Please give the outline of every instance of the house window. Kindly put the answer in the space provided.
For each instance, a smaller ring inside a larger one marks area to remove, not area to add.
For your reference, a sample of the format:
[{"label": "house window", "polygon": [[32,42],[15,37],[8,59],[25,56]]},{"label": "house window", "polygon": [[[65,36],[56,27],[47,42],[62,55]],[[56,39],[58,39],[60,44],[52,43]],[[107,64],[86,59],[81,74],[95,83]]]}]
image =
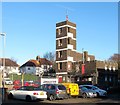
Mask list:
[{"label": "house window", "polygon": [[68,27],[68,32],[70,32],[70,27]]},{"label": "house window", "polygon": [[62,28],[59,28],[58,31],[59,36],[62,32]]},{"label": "house window", "polygon": [[44,69],[47,69],[47,67],[48,66],[44,65]]},{"label": "house window", "polygon": [[61,39],[59,40],[58,41],[58,46],[62,46],[62,39]]},{"label": "house window", "polygon": [[61,58],[62,56],[62,51],[59,51],[58,53],[58,57]]}]

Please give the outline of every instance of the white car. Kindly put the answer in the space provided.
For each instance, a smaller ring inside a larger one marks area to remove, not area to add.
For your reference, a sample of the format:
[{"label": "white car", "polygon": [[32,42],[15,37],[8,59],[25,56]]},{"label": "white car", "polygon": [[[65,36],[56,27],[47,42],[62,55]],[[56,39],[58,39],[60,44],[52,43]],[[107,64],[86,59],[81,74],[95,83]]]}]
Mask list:
[{"label": "white car", "polygon": [[10,78],[4,78],[4,83],[7,85],[12,85],[13,83],[12,79],[11,81]]},{"label": "white car", "polygon": [[39,89],[40,88],[36,88],[32,86],[22,86],[22,87],[16,90],[10,90],[8,93],[8,98],[11,99],[13,98],[18,99],[22,99],[27,101],[38,100],[43,100],[47,99],[47,92]]},{"label": "white car", "polygon": [[93,91],[97,93],[97,97],[102,96],[107,96],[107,91],[104,90],[97,87],[98,86],[90,85],[80,85],[87,88],[88,89]]}]

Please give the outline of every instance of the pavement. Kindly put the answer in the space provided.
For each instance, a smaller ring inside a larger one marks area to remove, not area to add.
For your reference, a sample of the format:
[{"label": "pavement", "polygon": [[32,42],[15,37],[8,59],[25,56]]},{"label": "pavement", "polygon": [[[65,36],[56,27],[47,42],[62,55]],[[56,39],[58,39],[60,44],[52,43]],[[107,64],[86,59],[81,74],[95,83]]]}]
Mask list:
[{"label": "pavement", "polygon": [[22,105],[20,104],[25,105],[29,105],[27,104],[31,105],[29,104],[34,105],[34,104],[37,105],[42,105],[40,104],[45,105],[77,105],[84,104],[93,105],[97,105],[101,103],[106,103],[104,105],[107,103],[111,104],[109,103],[115,104],[113,103],[118,104],[120,104],[120,94],[119,93],[117,94],[111,94],[107,96],[109,97],[101,98],[90,98],[86,99],[80,98],[74,98],[62,100],[51,101],[47,100],[38,102],[30,102],[30,103],[25,101],[13,99],[14,100],[10,100],[6,99],[4,103],[2,103],[2,95],[0,95],[0,104],[5,105],[13,105],[17,103],[17,105]]},{"label": "pavement", "polygon": [[2,95],[0,93],[0,105],[2,104]]}]

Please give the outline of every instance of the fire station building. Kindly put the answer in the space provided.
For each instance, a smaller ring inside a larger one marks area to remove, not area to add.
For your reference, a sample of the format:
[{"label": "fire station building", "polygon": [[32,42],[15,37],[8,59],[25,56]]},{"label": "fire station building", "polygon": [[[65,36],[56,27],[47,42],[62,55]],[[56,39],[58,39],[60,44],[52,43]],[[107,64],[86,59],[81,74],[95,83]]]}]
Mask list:
[{"label": "fire station building", "polygon": [[103,85],[104,84],[105,86],[109,85],[115,85],[117,84],[118,76],[118,64],[115,62],[102,61],[96,60],[94,55],[91,55],[86,51],[81,52],[83,53],[77,52],[76,43],[76,24],[67,20],[62,22],[56,23],[56,74],[58,75],[59,79],[59,81],[64,82],[72,82],[89,81],[93,84]]}]

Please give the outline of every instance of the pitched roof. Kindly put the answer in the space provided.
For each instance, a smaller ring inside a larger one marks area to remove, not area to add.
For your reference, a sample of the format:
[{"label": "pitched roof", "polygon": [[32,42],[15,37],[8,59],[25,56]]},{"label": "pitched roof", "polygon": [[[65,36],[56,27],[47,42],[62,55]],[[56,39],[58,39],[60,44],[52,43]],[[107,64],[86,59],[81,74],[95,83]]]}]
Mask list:
[{"label": "pitched roof", "polygon": [[45,58],[40,58],[40,61],[41,65],[52,65],[52,62],[48,60]]},{"label": "pitched roof", "polygon": [[29,66],[40,67],[40,63],[36,60],[30,59],[32,60],[27,61],[26,63],[21,66],[21,67],[25,66]]},{"label": "pitched roof", "polygon": [[[16,67],[20,66],[14,61],[8,58],[5,58],[5,66],[18,66]],[[4,65],[3,64],[4,58],[0,58],[0,66]]]},{"label": "pitched roof", "polygon": [[42,65],[52,65],[52,62],[51,62],[45,58],[40,58],[40,62],[37,60],[32,59],[28,61],[24,64],[20,67],[29,66],[40,67]]}]

